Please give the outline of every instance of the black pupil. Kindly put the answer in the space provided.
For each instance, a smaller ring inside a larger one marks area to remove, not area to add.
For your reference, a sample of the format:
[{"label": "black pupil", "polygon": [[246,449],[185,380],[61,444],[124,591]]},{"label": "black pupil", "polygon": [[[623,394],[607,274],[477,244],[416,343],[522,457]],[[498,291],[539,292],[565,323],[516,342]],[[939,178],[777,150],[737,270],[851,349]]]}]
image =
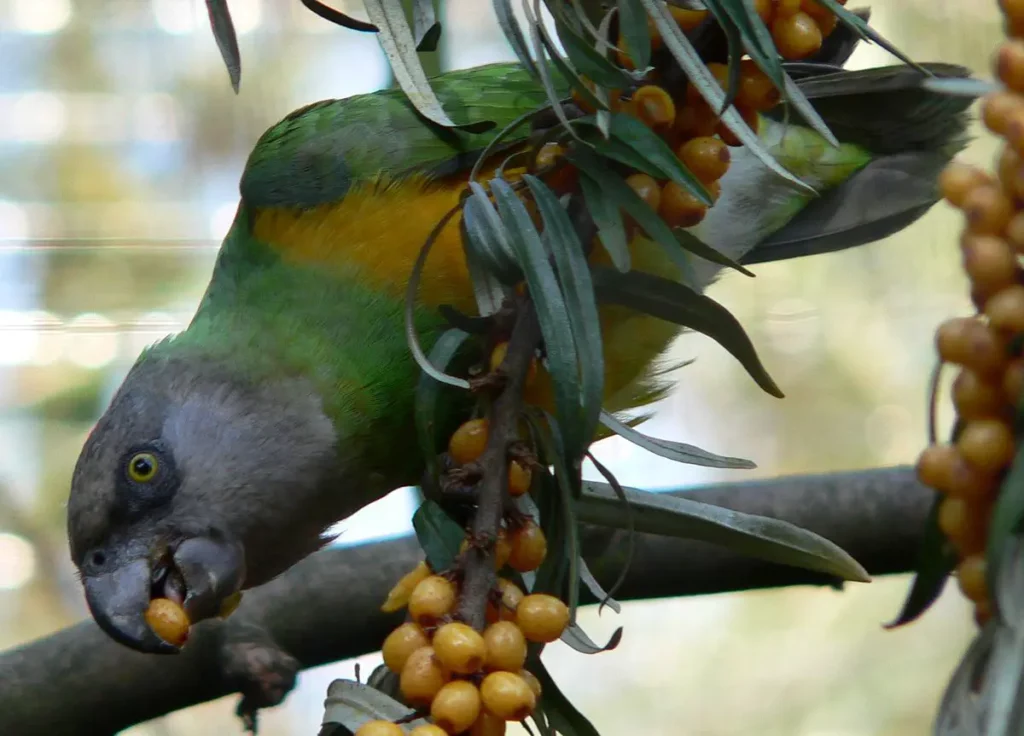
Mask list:
[{"label": "black pupil", "polygon": [[132,468],[135,475],[141,477],[147,477],[151,475],[153,471],[153,463],[148,457],[139,457],[133,460]]}]

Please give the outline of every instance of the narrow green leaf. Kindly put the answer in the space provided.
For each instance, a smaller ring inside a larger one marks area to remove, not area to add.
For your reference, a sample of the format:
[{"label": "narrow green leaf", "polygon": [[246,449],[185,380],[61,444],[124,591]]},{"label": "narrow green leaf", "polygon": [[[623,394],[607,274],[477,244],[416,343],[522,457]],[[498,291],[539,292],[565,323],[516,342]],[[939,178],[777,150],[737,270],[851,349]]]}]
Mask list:
[{"label": "narrow green leaf", "polygon": [[557,14],[553,14],[558,35],[569,59],[579,72],[597,84],[607,88],[616,89],[628,88],[631,84],[629,77],[621,70],[580,36]]},{"label": "narrow green leaf", "polygon": [[[686,498],[625,488],[625,493],[633,510],[636,530],[640,532],[710,542],[753,557],[837,576],[845,580],[868,582],[871,578],[858,562],[834,543],[810,531],[780,520],[740,512]],[[616,528],[624,528],[620,502],[610,486],[603,483],[585,482],[582,496],[577,505],[579,521]]]},{"label": "narrow green leaf", "polygon": [[[559,514],[560,496],[555,477],[548,472],[540,473],[537,499],[539,522],[548,543],[548,553],[531,580],[529,572],[522,576],[527,592],[548,593],[561,598],[564,594],[567,557],[564,553],[566,546],[565,527]],[[549,468],[557,452],[546,417],[543,413],[536,409],[527,408],[524,414],[534,447],[539,448],[541,462]]]},{"label": "narrow green leaf", "polygon": [[679,244],[687,251],[707,260],[733,269],[749,277],[755,277],[754,273],[716,249],[702,241],[690,231],[676,227],[673,231]]},{"label": "narrow green leaf", "polygon": [[631,507],[622,487],[612,472],[601,463],[592,453],[588,451],[588,457],[593,465],[605,479],[621,503],[626,526],[627,538],[627,549],[619,575],[604,598],[599,605],[599,615],[604,603],[614,603],[612,598],[618,591],[624,583],[628,575],[635,553],[635,526]]},{"label": "narrow green leaf", "polygon": [[637,70],[644,70],[650,66],[651,54],[651,44],[647,16],[643,6],[638,0],[617,0],[620,35],[624,39],[626,46],[625,51],[633,62]]},{"label": "narrow green leaf", "polygon": [[851,28],[862,38],[873,42],[885,49],[905,63],[928,76],[934,76],[929,71],[915,62],[871,27],[868,23],[835,0],[819,0],[819,2],[836,15],[839,21]]},{"label": "narrow green leaf", "polygon": [[597,427],[603,397],[605,372],[601,328],[589,266],[572,223],[553,192],[535,176],[527,174],[524,179],[533,196],[544,223],[544,235],[555,262],[557,276],[564,296],[579,363],[582,406],[582,435],[585,447],[592,441]]},{"label": "narrow green leaf", "polygon": [[599,126],[596,116],[592,119],[584,118],[577,121],[584,129],[581,133],[582,138],[593,147],[594,151],[600,155],[617,161],[638,172],[647,174],[657,179],[668,178],[658,167],[652,164],[641,154],[624,142],[610,137],[611,123],[611,112],[608,117],[609,122],[608,127],[609,138],[604,138],[603,133],[599,136],[587,132],[586,128],[591,126],[600,133]]},{"label": "narrow green leaf", "polygon": [[377,37],[393,71],[396,80],[409,99],[416,111],[427,120],[445,128],[452,128],[474,133],[482,133],[494,127],[495,123],[488,120],[457,124],[450,119],[432,89],[417,55],[415,41],[404,12],[401,0],[364,0],[364,6],[371,21],[380,29]]},{"label": "narrow green leaf", "polygon": [[[329,685],[324,703],[325,709],[323,724],[338,723],[353,733],[366,723],[373,720],[383,720],[396,721],[412,715],[416,712],[380,691],[368,685],[345,679],[336,679]],[[401,726],[403,732],[408,733],[414,728],[428,722],[424,718],[419,718]]]},{"label": "narrow green leaf", "polygon": [[759,386],[770,395],[780,398],[785,397],[762,364],[749,338],[738,321],[727,309],[705,295],[696,292],[685,285],[635,270],[625,275],[604,267],[594,267],[593,274],[599,301],[620,304],[697,331],[710,337],[736,357]]},{"label": "narrow green leaf", "polygon": [[530,53],[529,48],[511,8],[511,0],[493,0],[493,8],[499,24],[506,38],[520,62],[533,78],[539,80],[541,75]]},{"label": "narrow green leaf", "polygon": [[419,543],[426,555],[427,560],[432,570],[443,571],[452,567],[459,553],[459,548],[466,534],[464,530],[448,516],[441,506],[432,500],[425,500],[413,515],[412,523]]},{"label": "narrow green leaf", "polygon": [[710,194],[703,184],[682,162],[665,141],[650,128],[635,118],[623,113],[613,113],[610,131],[612,138],[620,140],[635,151],[664,174],[661,178],[670,179],[691,193],[709,207],[713,204]]},{"label": "narrow green leaf", "polygon": [[584,174],[579,178],[587,209],[598,230],[598,237],[602,245],[607,252],[614,266],[621,272],[630,271],[631,259],[625,228],[619,208],[603,191],[596,181]]},{"label": "narrow green leaf", "polygon": [[522,277],[522,271],[509,242],[509,234],[482,185],[476,182],[468,182],[473,193],[467,200],[463,209],[463,222],[471,250],[481,259],[482,265],[502,283],[510,286],[519,282]]},{"label": "narrow green leaf", "polygon": [[[566,115],[561,102],[561,96],[555,86],[547,59],[542,32],[542,26],[535,13],[530,7],[530,0],[523,0],[522,4],[527,23],[534,52],[537,56],[537,63],[536,67],[539,73],[541,82],[552,109],[562,126],[573,136],[577,136]],[[596,106],[601,103],[584,87],[581,94]]]},{"label": "narrow green leaf", "polygon": [[416,50],[420,52],[432,52],[436,50],[441,33],[441,25],[437,20],[434,5],[434,0],[413,0],[412,12],[413,18],[413,32]]},{"label": "narrow green leaf", "polygon": [[607,412],[601,412],[601,423],[625,439],[657,455],[686,464],[724,469],[753,469],[757,467],[755,463],[745,459],[718,455],[688,444],[650,437],[628,426]]},{"label": "narrow green leaf", "polygon": [[469,177],[469,181],[476,181],[483,166],[494,154],[500,150],[500,144],[513,132],[527,122],[531,121],[536,116],[549,108],[551,104],[545,104],[531,111],[524,113],[516,118],[497,134],[490,141],[477,158]]},{"label": "narrow green leaf", "polygon": [[578,624],[573,624],[567,627],[560,638],[564,643],[580,653],[591,655],[601,653],[615,649],[621,641],[623,630],[621,626],[616,629],[606,644],[602,646],[595,643]]},{"label": "narrow green leaf", "polygon": [[536,311],[547,356],[547,366],[552,381],[559,422],[571,452],[580,454],[585,445],[580,418],[579,396],[581,388],[578,373],[578,357],[565,301],[542,241],[524,205],[509,185],[500,179],[493,179],[490,186],[503,222],[509,233],[512,248],[523,271]]},{"label": "narrow green leaf", "polygon": [[236,33],[228,5],[226,0],[206,0],[208,14],[215,40],[227,69],[233,91],[237,94],[239,90],[241,69],[241,62]]},{"label": "narrow green leaf", "polygon": [[[691,43],[659,0],[636,0],[645,6],[662,35],[663,40],[691,82],[713,109],[720,109],[725,99],[725,94]],[[771,170],[800,189],[813,193],[815,190],[783,167],[771,154],[735,108],[730,108],[723,113],[721,120],[739,139],[755,157]]]},{"label": "narrow green leaf", "polygon": [[377,33],[379,30],[377,26],[373,24],[353,18],[335,9],[324,4],[318,0],[300,0],[301,4],[318,16],[330,22],[345,28],[361,32],[368,32]]},{"label": "narrow green leaf", "polygon": [[545,418],[550,432],[549,436],[553,444],[549,462],[553,466],[556,483],[559,493],[559,517],[564,531],[566,565],[569,585],[568,589],[567,604],[569,611],[569,623],[575,624],[579,593],[579,571],[580,549],[578,523],[575,511],[575,500],[582,492],[581,464],[577,462],[567,463],[566,447],[558,425],[551,416],[545,413]]},{"label": "narrow green leaf", "polygon": [[[437,479],[436,457],[440,443],[437,436],[437,419],[441,397],[442,385],[426,373],[421,373],[416,387],[414,416],[420,447],[428,466],[428,470],[432,478]],[[435,343],[428,357],[428,361],[442,370],[446,369],[470,334],[458,329],[449,329],[442,334]]]},{"label": "narrow green leaf", "polygon": [[[553,65],[566,82],[594,107],[603,110],[608,110],[607,96],[599,96],[584,83],[575,69],[564,59],[547,30],[543,22],[538,22],[534,27],[538,33],[542,44]],[[540,18],[540,0],[534,0],[534,15],[531,20]],[[537,57],[541,58],[539,50]]]},{"label": "narrow green leaf", "polygon": [[621,604],[617,601],[608,593],[594,576],[584,558],[581,557],[579,561],[580,580],[598,601],[600,606],[606,605],[616,613],[621,613]]},{"label": "narrow green leaf", "polygon": [[896,619],[885,625],[887,629],[895,628],[914,621],[926,612],[938,598],[957,562],[957,554],[939,528],[937,522],[941,498],[937,496],[932,505],[926,524],[923,540],[917,556],[914,581],[902,609]]},{"label": "narrow green leaf", "polygon": [[724,99],[718,112],[719,116],[734,103],[739,90],[740,74],[740,59],[743,54],[742,39],[740,30],[737,24],[716,0],[708,0],[705,4],[725,36],[727,45],[727,80]]},{"label": "narrow green leaf", "polygon": [[600,736],[599,732],[590,722],[568,699],[560,690],[541,660],[537,658],[531,660],[527,666],[530,672],[536,676],[541,684],[542,693],[540,703],[548,719],[555,731],[566,736]]}]

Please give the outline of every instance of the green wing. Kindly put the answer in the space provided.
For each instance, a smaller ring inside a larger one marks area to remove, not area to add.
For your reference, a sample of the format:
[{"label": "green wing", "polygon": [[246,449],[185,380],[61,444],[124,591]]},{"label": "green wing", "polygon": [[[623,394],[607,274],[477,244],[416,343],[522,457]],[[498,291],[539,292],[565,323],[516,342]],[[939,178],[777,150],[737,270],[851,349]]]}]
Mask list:
[{"label": "green wing", "polygon": [[[399,88],[334,100],[320,101],[295,111],[264,133],[249,158],[240,185],[243,202],[250,207],[289,207],[308,208],[342,199],[352,185],[373,180],[383,174],[397,178],[417,171],[442,176],[471,167],[479,154],[499,131],[520,116],[548,103],[543,88],[517,63],[501,63],[447,73],[431,79],[432,86],[447,113],[457,124],[492,119],[497,128],[475,134],[444,128],[423,119]],[[530,131],[526,124],[507,139],[510,143],[523,139]]]}]

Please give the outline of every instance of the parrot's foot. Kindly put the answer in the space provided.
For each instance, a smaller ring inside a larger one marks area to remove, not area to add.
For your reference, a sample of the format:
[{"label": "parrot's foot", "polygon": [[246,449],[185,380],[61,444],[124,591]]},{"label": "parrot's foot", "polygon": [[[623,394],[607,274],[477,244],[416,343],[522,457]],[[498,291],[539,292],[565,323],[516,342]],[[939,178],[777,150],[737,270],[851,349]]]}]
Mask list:
[{"label": "parrot's foot", "polygon": [[499,368],[475,377],[469,379],[470,390],[477,393],[487,393],[496,394],[501,392],[504,388],[508,381],[508,376]]},{"label": "parrot's foot", "polygon": [[225,628],[225,640],[221,648],[220,661],[223,676],[243,694],[235,713],[242,719],[244,729],[257,734],[259,709],[276,706],[281,703],[294,686],[300,667],[297,660],[278,646],[260,626],[251,624],[240,625],[235,624]]}]

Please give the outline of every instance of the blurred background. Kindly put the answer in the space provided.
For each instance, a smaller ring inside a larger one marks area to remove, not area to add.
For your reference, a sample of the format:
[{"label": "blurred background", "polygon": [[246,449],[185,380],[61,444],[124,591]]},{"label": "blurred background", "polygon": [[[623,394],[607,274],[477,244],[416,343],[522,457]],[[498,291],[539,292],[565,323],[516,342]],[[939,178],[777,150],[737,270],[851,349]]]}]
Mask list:
[{"label": "blurred background", "polygon": [[[290,0],[231,0],[243,58],[242,94],[233,96],[200,0],[0,0],[0,441],[0,650],[41,637],[87,616],[63,535],[69,477],[83,439],[142,346],[186,326],[208,279],[219,241],[235,212],[238,176],[257,136],[291,110],[314,100],[373,91],[391,83],[387,66],[374,37],[337,28]],[[723,480],[912,463],[925,441],[926,393],[934,328],[942,319],[971,311],[955,242],[960,217],[942,203],[900,236],[851,252],[757,268],[757,279],[726,275],[709,293],[739,316],[787,399],[767,397],[717,344],[700,336],[683,337],[672,357],[694,359],[645,431],[757,461],[757,471],[717,471],[673,464],[613,438],[598,445],[597,456],[629,485],[666,489]],[[911,577],[896,576],[837,591],[801,588],[624,605],[622,615],[585,610],[580,619],[597,640],[621,623],[627,628],[620,648],[592,659],[556,643],[544,659],[566,692],[604,734],[846,736],[927,734],[944,685],[973,633],[971,611],[953,584],[922,621],[893,632],[881,628],[897,614]],[[1002,35],[995,1],[873,0],[873,25],[915,59],[965,64],[987,79],[992,51]],[[444,0],[442,46],[426,63],[436,71],[513,58],[485,1]],[[262,735],[314,735],[320,724],[325,687],[337,676],[352,677],[355,661],[305,671],[285,705],[261,716]],[[175,736],[242,733],[231,697],[126,730],[132,736]],[[400,490],[344,523],[343,544],[407,533],[415,501],[410,490]],[[978,127],[965,159],[988,166],[996,149],[992,139]],[[849,65],[856,68],[894,63],[882,49],[862,45]],[[333,6],[365,19],[359,0],[333,1]],[[364,674],[381,660],[375,655],[360,658]]]}]

